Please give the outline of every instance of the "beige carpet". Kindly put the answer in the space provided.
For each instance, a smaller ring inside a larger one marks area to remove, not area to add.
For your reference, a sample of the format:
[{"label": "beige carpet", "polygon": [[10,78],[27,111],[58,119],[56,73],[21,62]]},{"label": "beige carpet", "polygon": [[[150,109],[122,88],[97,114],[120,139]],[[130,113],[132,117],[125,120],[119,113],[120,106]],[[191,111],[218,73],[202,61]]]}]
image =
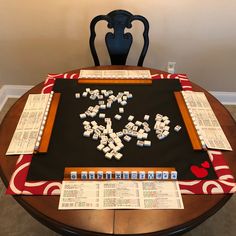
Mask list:
[{"label": "beige carpet", "polygon": [[[0,236],[42,236],[54,236],[59,235],[52,231],[37,221],[32,217],[14,200],[12,196],[5,195],[5,187],[0,179]],[[217,236],[221,235],[230,236],[236,236],[236,194],[226,204],[224,207],[219,210],[216,214],[209,218],[203,223],[197,227],[193,230],[183,235],[186,236]],[[5,114],[12,105],[17,99],[9,99],[5,105],[0,113],[0,122],[1,122]],[[226,106],[231,113],[236,121],[236,106]]]}]

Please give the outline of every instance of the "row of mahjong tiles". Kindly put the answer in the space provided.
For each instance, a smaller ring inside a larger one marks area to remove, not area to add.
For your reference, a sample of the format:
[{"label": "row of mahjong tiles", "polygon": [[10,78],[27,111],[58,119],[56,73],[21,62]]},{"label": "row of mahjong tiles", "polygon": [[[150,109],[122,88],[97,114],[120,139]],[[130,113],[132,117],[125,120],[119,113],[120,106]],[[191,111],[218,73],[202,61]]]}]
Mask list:
[{"label": "row of mahjong tiles", "polygon": [[[197,152],[193,150],[183,121],[173,93],[175,91],[181,91],[181,86],[178,80],[156,80],[150,85],[94,85],[78,84],[76,80],[61,80],[56,80],[53,88],[54,92],[61,93],[61,98],[59,104],[52,134],[49,146],[48,152],[44,154],[35,154],[29,169],[27,180],[62,180],[64,176],[64,171],[65,167],[172,167],[176,169],[178,173],[178,179],[189,179],[191,180],[199,178],[191,171],[191,165],[201,166],[201,163],[209,162],[208,174],[203,179],[217,179],[216,175],[206,152],[202,151]],[[110,158],[111,155],[104,156],[113,150],[107,150],[118,146],[115,142],[107,143],[110,138],[110,134],[125,146],[118,151],[118,147],[116,153],[120,153],[117,158]],[[95,132],[91,132],[92,126],[104,126],[105,133],[101,138],[94,136]],[[164,123],[165,120],[158,121],[156,118],[157,114],[162,115],[167,121],[165,125],[161,124],[162,132],[160,128],[160,123]],[[104,97],[97,97],[90,99],[91,94],[88,91],[95,91]],[[98,151],[97,146],[106,144],[106,150]],[[97,110],[93,109],[106,104],[111,103],[111,108],[103,107]],[[112,101],[119,93],[123,93],[123,96],[116,98],[116,101]],[[109,91],[109,95],[105,99],[105,94],[102,94],[102,89],[104,93]],[[123,132],[123,138],[118,136],[119,132]],[[180,128],[179,133],[174,130]],[[99,117],[100,114],[105,114],[105,116]],[[126,100],[126,104],[120,104]],[[86,117],[80,116],[85,113]],[[137,133],[141,130],[138,137]],[[88,93],[83,95],[84,91]],[[124,98],[124,94],[128,96]]]},{"label": "row of mahjong tiles", "polygon": [[108,180],[113,179],[113,175],[115,180],[116,179],[125,179],[138,180],[136,179],[142,180],[147,179],[152,180],[156,179],[157,180],[176,180],[177,178],[177,171],[169,171],[165,170],[167,171],[146,171],[148,172],[142,171],[115,171],[113,174],[112,171],[105,171],[107,172],[100,171],[94,172],[96,171],[82,171],[78,174],[77,171],[71,171],[70,174],[70,179],[72,180],[76,180],[80,178],[80,179],[85,180],[89,179],[90,180],[99,180],[104,179]]}]

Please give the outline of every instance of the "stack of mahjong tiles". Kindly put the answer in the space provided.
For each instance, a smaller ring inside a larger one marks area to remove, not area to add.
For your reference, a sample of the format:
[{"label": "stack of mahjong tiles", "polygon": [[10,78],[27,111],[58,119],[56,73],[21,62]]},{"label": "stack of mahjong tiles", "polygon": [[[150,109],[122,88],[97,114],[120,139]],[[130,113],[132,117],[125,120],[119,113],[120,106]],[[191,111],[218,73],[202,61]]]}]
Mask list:
[{"label": "stack of mahjong tiles", "polygon": [[[124,146],[121,140],[119,135],[113,132],[111,119],[105,117],[105,113],[99,111],[103,111],[108,108],[111,108],[113,103],[117,102],[121,106],[119,109],[119,114],[116,114],[114,118],[119,121],[122,117],[120,114],[124,113],[124,108],[123,106],[127,105],[128,99],[130,99],[134,96],[128,91],[120,92],[115,96],[112,90],[97,90],[99,89],[91,90],[90,88],[86,88],[86,90],[82,93],[82,97],[88,97],[92,100],[98,100],[98,104],[94,106],[90,106],[84,113],[80,114],[80,118],[83,119],[90,117],[95,117],[99,113],[98,118],[105,119],[106,127],[102,125],[98,125],[96,121],[88,122],[90,121],[84,121],[83,124],[85,130],[83,136],[88,137],[92,136],[93,139],[96,140],[100,139],[100,145],[97,146],[97,149],[104,152],[106,158],[110,159],[114,156],[116,160],[120,160],[123,155],[119,152]],[[80,99],[80,94],[76,92],[75,97]]]},{"label": "stack of mahjong tiles", "polygon": [[131,137],[137,138],[137,143],[136,141],[137,146],[142,147],[150,147],[151,145],[151,141],[146,139],[148,138],[148,134],[151,130],[148,123],[146,122],[148,121],[150,116],[149,115],[145,115],[144,118],[144,122],[138,121],[138,120],[133,123],[134,116],[130,115],[128,118],[129,122],[130,121],[125,127],[125,129],[123,129],[124,139],[124,140],[128,142],[131,140]]},{"label": "stack of mahjong tiles", "polygon": [[[154,129],[157,135],[157,138],[160,140],[166,138],[169,134],[170,128],[169,123],[170,125],[170,121],[168,116],[165,116],[161,114],[156,114],[155,121]],[[178,132],[180,131],[181,127],[182,126],[176,125],[174,128],[175,131]]]},{"label": "stack of mahjong tiles", "polygon": [[[128,118],[129,122],[125,125],[125,129],[121,131],[115,133],[112,128],[112,122],[110,118],[104,118],[106,126],[98,125],[96,121],[88,122],[90,121],[84,121],[83,123],[85,131],[83,135],[86,137],[90,137],[92,134],[92,140],[96,140],[100,139],[100,143],[97,147],[98,150],[104,152],[106,159],[110,159],[114,156],[116,160],[120,160],[123,155],[119,152],[124,146],[123,142],[121,138],[122,136],[124,141],[130,142],[133,137],[137,139],[137,146],[144,147],[151,147],[151,141],[147,140],[148,134],[151,130],[147,122],[136,121],[135,123],[131,122],[134,118],[134,116],[129,116]],[[147,114],[144,118],[150,117]]]},{"label": "stack of mahjong tiles", "polygon": [[85,131],[84,132],[84,136],[89,138],[91,134],[92,135],[92,139],[96,140],[100,139],[100,143],[97,147],[98,150],[104,152],[106,158],[111,159],[114,155],[115,159],[120,160],[123,155],[119,152],[124,146],[121,139],[120,138],[117,134],[113,132],[111,119],[109,118],[105,118],[106,126],[98,125],[96,121],[88,122],[90,121],[84,121],[83,123]]},{"label": "stack of mahjong tiles", "polygon": [[[94,140],[101,140],[96,150],[103,152],[106,158],[111,160],[113,156],[117,160],[121,159],[123,155],[120,150],[125,146],[123,141],[130,142],[132,138],[137,139],[136,145],[140,147],[151,147],[151,142],[148,138],[148,134],[151,130],[148,122],[151,117],[147,114],[144,115],[143,122],[138,120],[135,121],[133,115],[129,115],[127,123],[123,129],[115,132],[112,126],[112,121],[110,117],[106,117],[105,110],[111,108],[113,103],[118,103],[121,107],[118,108],[118,113],[114,115],[114,120],[120,120],[122,117],[122,115],[125,111],[124,107],[126,106],[128,102],[133,96],[129,91],[118,92],[116,96],[112,90],[101,90],[96,89],[92,90],[90,88],[86,88],[82,93],[82,97],[91,99],[92,100],[98,100],[98,103],[94,106],[90,106],[85,112],[80,114],[80,119],[92,118],[98,115],[98,117],[105,121],[105,126],[100,123],[99,125],[96,120],[90,121],[86,120],[83,122],[84,130],[83,137],[90,137]],[[157,113],[155,118],[156,122],[154,128],[158,139],[160,140],[168,136],[170,127],[168,126],[170,122],[168,117]],[[176,126],[174,131],[178,131],[182,128],[180,126]],[[75,95],[76,99],[81,97],[79,93],[76,93]]]},{"label": "stack of mahjong tiles", "polygon": [[[113,103],[116,102],[122,106],[123,106],[127,105],[128,99],[132,98],[134,96],[129,91],[119,92],[116,97],[115,95],[114,95],[112,90],[97,90],[99,89],[91,90],[90,88],[86,88],[86,89],[87,90],[82,93],[82,97],[89,97],[89,99],[94,100],[99,100],[97,105],[93,107],[91,105],[84,113],[80,114],[80,118],[85,119],[83,118],[90,117],[95,117],[99,112],[99,110],[104,110],[107,108],[111,108]],[[104,113],[100,113],[98,118],[105,118],[105,114]],[[124,113],[124,108],[120,106],[119,113]],[[116,118],[117,120],[121,119],[121,115],[117,114]],[[75,96],[76,98],[80,98],[80,93],[76,93]]]}]

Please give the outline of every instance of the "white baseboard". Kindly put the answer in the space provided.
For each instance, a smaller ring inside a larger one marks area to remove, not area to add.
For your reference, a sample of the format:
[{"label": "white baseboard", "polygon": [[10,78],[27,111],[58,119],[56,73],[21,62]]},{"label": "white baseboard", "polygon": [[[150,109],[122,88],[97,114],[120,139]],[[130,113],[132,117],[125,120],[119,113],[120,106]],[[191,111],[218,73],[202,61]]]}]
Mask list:
[{"label": "white baseboard", "polygon": [[227,105],[236,105],[236,92],[230,92],[214,91],[209,91],[212,95],[218,99],[222,104]]},{"label": "white baseboard", "polygon": [[[20,97],[34,86],[26,85],[3,85],[1,89],[0,90],[0,112],[8,98],[18,98]],[[212,95],[216,97],[222,104],[227,105],[236,105],[236,92],[231,92],[213,91],[209,91]]]},{"label": "white baseboard", "polygon": [[34,86],[26,85],[3,85],[0,90],[0,112],[6,102],[8,98],[18,98],[20,97]]}]

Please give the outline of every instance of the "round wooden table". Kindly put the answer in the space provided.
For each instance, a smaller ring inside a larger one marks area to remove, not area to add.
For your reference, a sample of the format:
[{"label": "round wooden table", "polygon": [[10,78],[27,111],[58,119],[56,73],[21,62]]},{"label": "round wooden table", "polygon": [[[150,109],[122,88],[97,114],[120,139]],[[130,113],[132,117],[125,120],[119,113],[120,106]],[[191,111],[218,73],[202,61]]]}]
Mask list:
[{"label": "round wooden table", "polygon": [[[118,235],[123,234],[132,235],[136,234],[147,235],[171,235],[180,234],[192,229],[201,223],[220,209],[230,198],[231,194],[220,195],[183,195],[184,210],[72,210],[58,211],[59,196],[14,196],[18,203],[24,207],[31,215],[39,221],[53,230],[64,235],[102,235],[107,234]],[[18,156],[6,157],[5,153],[8,147],[27,98],[28,94],[33,93],[40,93],[44,83],[40,83],[25,94],[13,105],[6,115],[0,127],[0,172],[3,182],[7,187],[13,172]],[[230,114],[221,103],[205,90],[197,85],[193,84],[194,91],[204,91],[234,151],[228,151],[224,152],[224,156],[230,167],[235,177],[236,175],[236,123]],[[105,66],[101,67],[92,67],[88,69],[148,69],[143,67],[111,66]],[[153,69],[150,69],[152,73],[165,73],[165,72]],[[77,72],[80,70],[75,70],[71,72]]]}]

